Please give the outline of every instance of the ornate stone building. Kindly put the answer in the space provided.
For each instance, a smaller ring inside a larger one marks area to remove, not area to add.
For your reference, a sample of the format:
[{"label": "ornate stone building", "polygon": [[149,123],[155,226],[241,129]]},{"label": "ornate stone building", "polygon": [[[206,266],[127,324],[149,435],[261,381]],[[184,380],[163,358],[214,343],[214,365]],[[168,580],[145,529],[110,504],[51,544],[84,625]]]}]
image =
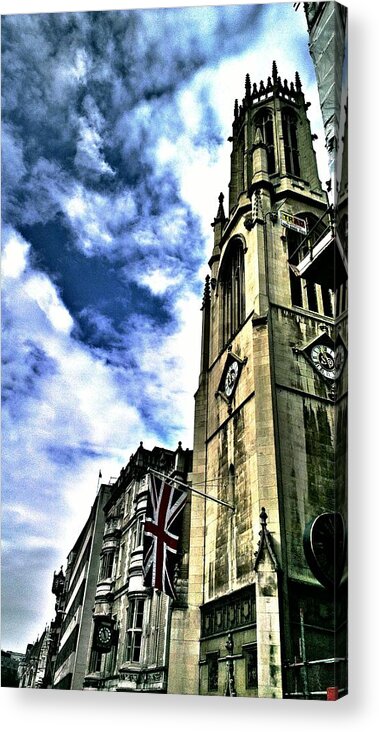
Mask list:
[{"label": "ornate stone building", "polygon": [[[163,693],[167,691],[168,660],[170,641],[170,625],[172,600],[162,592],[144,586],[142,566],[143,556],[143,532],[149,483],[148,470],[153,469],[177,479],[186,480],[192,464],[192,451],[182,450],[181,443],[175,452],[159,447],[148,450],[141,444],[112,487],[110,495],[104,507],[105,521],[100,557],[86,675],[84,683],[84,688],[111,691],[127,691]],[[188,524],[189,508],[184,521],[187,528],[182,537],[178,571],[184,576],[183,562],[184,554],[188,555]],[[184,580],[177,578],[178,595]]]},{"label": "ornate stone building", "polygon": [[47,688],[46,677],[48,671],[50,638],[48,625],[39,638],[33,643],[28,643],[25,654],[19,666],[19,687],[26,688],[36,688],[38,689]]},{"label": "ornate stone building", "polygon": [[347,377],[346,290],[331,275],[322,280],[299,275],[297,266],[319,242],[334,235],[333,213],[320,183],[307,109],[299,74],[290,82],[280,77],[275,61],[268,82],[252,83],[247,75],[244,100],[234,108],[228,212],[221,194],[214,224],[214,245],[204,292],[201,371],[195,401],[193,482],[234,508],[192,497],[187,608],[173,608],[168,692],[277,697],[287,696],[321,698],[346,691],[346,579],[345,575],[346,403]]}]

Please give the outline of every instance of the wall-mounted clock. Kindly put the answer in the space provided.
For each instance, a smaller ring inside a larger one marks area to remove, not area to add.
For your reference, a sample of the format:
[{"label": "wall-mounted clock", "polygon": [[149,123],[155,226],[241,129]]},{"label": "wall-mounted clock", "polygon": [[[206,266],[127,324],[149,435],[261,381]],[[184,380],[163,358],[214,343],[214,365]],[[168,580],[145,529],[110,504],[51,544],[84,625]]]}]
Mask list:
[{"label": "wall-mounted clock", "polygon": [[226,373],[224,381],[224,391],[225,395],[229,398],[232,394],[234,390],[239,373],[239,363],[235,360],[230,363],[230,364]]},{"label": "wall-mounted clock", "polygon": [[346,361],[347,351],[339,335],[334,342],[327,334],[323,334],[311,343],[302,351],[308,359],[316,371],[327,380],[336,381],[341,375]]},{"label": "wall-mounted clock", "polygon": [[342,371],[345,359],[345,353],[341,344],[337,345],[335,349],[327,345],[317,344],[312,347],[310,354],[311,359],[314,366],[325,378],[336,380],[340,375]]},{"label": "wall-mounted clock", "polygon": [[112,622],[107,618],[101,618],[99,617],[95,619],[94,641],[94,645],[97,650],[101,652],[106,653],[111,650],[113,635],[113,626]]},{"label": "wall-mounted clock", "polygon": [[342,516],[339,512],[324,512],[306,524],[303,539],[304,552],[311,571],[321,584],[328,589],[335,589],[340,583],[345,563],[346,553],[346,534],[344,522]]},{"label": "wall-mounted clock", "polygon": [[247,359],[242,360],[237,356],[229,352],[225,362],[216,396],[220,395],[230,404],[235,392],[242,368]]}]

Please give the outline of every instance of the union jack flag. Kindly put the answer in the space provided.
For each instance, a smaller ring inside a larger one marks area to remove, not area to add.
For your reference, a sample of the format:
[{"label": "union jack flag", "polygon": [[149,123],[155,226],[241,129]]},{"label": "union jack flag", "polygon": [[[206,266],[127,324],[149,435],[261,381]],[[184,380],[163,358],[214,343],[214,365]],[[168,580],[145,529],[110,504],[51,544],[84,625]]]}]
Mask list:
[{"label": "union jack flag", "polygon": [[143,560],[144,584],[162,591],[174,599],[176,595],[173,584],[176,558],[178,550],[181,519],[187,496],[183,491],[150,473],[149,478],[149,488],[144,529]]}]

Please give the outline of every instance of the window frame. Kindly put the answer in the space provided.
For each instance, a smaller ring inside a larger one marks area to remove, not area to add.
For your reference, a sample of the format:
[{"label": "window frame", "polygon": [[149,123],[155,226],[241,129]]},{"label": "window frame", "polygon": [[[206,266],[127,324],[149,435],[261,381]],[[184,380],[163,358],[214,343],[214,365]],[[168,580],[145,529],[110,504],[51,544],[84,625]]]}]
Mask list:
[{"label": "window frame", "polygon": [[[141,660],[143,640],[143,630],[145,606],[146,598],[137,596],[129,599],[128,618],[128,625],[125,637],[125,649],[124,653],[125,661],[135,664],[140,664]],[[138,649],[138,657],[134,658],[136,649]],[[136,624],[140,621],[140,625]],[[136,645],[136,640],[138,641]]]},{"label": "window frame", "polygon": [[99,582],[100,582],[112,579],[114,570],[115,560],[116,553],[115,548],[110,548],[102,552],[99,573]]},{"label": "window frame", "polygon": [[285,163],[287,174],[299,178],[301,177],[301,173],[299,149],[298,134],[297,130],[298,126],[298,118],[295,111],[289,107],[284,107],[282,110],[282,128]]},{"label": "window frame", "polygon": [[237,236],[232,238],[228,244],[220,266],[219,282],[221,291],[221,314],[222,344],[225,345],[231,340],[245,319],[245,268],[244,264],[245,243],[241,236]]},{"label": "window frame", "polygon": [[255,133],[260,128],[263,140],[267,148],[267,153],[268,171],[269,175],[276,173],[276,160],[274,134],[274,125],[272,112],[269,108],[265,107],[257,112],[253,120]]}]

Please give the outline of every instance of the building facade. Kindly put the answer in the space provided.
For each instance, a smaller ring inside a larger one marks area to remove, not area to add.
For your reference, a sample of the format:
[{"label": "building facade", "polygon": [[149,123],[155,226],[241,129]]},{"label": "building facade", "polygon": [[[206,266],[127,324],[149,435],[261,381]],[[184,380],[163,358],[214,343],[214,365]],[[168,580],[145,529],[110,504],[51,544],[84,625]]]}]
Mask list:
[{"label": "building facade", "polygon": [[321,281],[299,276],[296,265],[315,244],[334,231],[326,194],[320,185],[307,108],[298,72],[292,82],[281,79],[275,61],[268,82],[252,83],[247,75],[244,98],[234,109],[228,210],[225,214],[222,193],[214,224],[214,246],[204,292],[201,371],[195,401],[193,482],[204,486],[205,492],[231,505],[232,509],[207,500],[192,501],[187,608],[173,610],[170,667],[182,666],[182,677],[169,674],[169,692],[190,693],[274,697],[325,698],[331,689],[346,692],[346,616],[345,537],[347,353],[346,302],[332,279]]},{"label": "building facade", "polygon": [[92,609],[94,604],[100,553],[104,527],[104,506],[109,497],[110,487],[103,483],[100,487],[86,523],[68,556],[63,588],[62,583],[63,573],[54,577],[53,591],[57,598],[56,610],[59,618],[59,646],[55,661],[53,689],[83,689],[92,621]]},{"label": "building facade", "polygon": [[[113,691],[163,693],[167,692],[168,659],[170,640],[170,623],[173,600],[162,592],[145,586],[143,572],[143,546],[144,524],[149,483],[148,470],[156,470],[160,474],[186,481],[192,462],[192,452],[183,450],[180,443],[176,452],[159,447],[148,450],[141,444],[112,487],[110,495],[104,507],[105,521],[101,549],[86,674],[84,684],[86,689]],[[183,556],[187,540],[184,534],[181,544],[181,552],[178,558],[177,578],[178,592],[182,583],[179,574],[183,575]]]},{"label": "building facade", "polygon": [[20,679],[20,668],[24,660],[24,654],[17,652],[7,651],[1,650],[1,685],[4,687],[18,687]]},{"label": "building facade", "polygon": [[39,688],[37,689],[47,688],[46,677],[49,671],[49,661],[50,639],[49,628],[47,625],[40,637],[33,643],[28,644],[26,650],[25,654],[19,666],[19,687],[24,688]]}]

